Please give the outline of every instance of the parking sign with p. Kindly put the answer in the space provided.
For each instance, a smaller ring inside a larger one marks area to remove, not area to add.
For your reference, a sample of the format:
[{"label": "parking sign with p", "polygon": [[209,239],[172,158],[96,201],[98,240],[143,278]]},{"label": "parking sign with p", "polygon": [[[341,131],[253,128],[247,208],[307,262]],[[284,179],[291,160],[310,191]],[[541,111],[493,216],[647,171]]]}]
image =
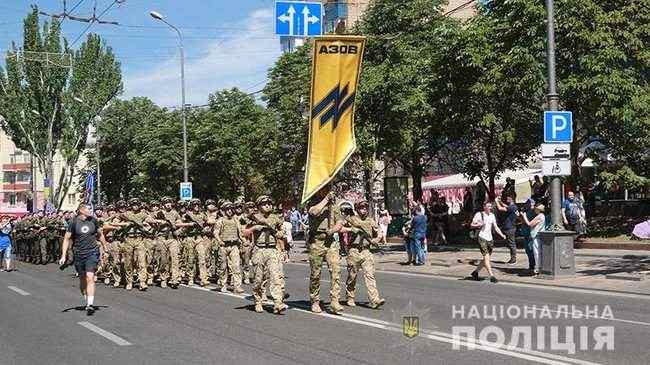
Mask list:
[{"label": "parking sign with p", "polygon": [[573,142],[573,133],[572,112],[568,111],[546,111],[544,114],[544,143],[568,143]]}]

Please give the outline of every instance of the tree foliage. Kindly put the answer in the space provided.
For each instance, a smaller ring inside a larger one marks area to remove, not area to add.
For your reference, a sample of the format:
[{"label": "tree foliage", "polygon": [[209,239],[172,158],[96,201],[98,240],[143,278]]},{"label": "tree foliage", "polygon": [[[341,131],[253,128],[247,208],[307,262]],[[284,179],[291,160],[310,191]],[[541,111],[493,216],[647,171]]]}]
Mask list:
[{"label": "tree foliage", "polygon": [[39,169],[50,182],[55,175],[53,162],[56,152],[60,153],[63,161],[63,168],[58,175],[59,179],[51,196],[51,200],[56,206],[60,206],[76,173],[75,166],[85,145],[90,123],[101,111],[122,89],[120,65],[115,59],[111,49],[104,44],[98,36],[90,35],[77,51],[71,50],[61,34],[60,23],[55,19],[50,23],[45,21],[41,30],[39,23],[38,10],[35,6],[24,21],[24,32],[23,45],[19,48],[14,42],[6,57],[6,68],[0,71],[0,114],[3,120],[2,127],[18,147],[31,153],[36,159]]}]

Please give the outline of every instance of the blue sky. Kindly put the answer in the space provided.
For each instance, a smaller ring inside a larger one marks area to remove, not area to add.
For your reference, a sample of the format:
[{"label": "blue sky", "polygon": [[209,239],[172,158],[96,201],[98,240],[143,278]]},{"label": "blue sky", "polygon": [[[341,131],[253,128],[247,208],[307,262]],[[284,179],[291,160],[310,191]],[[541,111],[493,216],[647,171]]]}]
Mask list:
[{"label": "blue sky", "polygon": [[[164,15],[168,21],[182,30],[185,40],[187,100],[194,105],[206,103],[209,92],[236,86],[248,92],[258,91],[263,87],[268,69],[281,54],[279,40],[273,33],[274,0],[122,0],[123,4],[114,6],[100,19],[119,22],[121,26],[94,24],[89,32],[99,33],[113,49],[122,65],[124,93],[121,97],[146,96],[163,106],[179,106],[180,67],[176,34],[162,23],[154,20],[149,15],[149,10],[155,10]],[[61,13],[63,0],[0,0],[0,51],[3,55],[13,39],[22,44],[22,20],[33,4],[37,4],[41,10],[51,13]],[[90,17],[96,2],[98,15],[111,4],[114,0],[67,0],[68,10],[81,1],[72,14],[82,17]],[[68,20],[63,23],[63,34],[71,42],[81,34],[87,24]],[[82,38],[74,47],[79,47]]]}]

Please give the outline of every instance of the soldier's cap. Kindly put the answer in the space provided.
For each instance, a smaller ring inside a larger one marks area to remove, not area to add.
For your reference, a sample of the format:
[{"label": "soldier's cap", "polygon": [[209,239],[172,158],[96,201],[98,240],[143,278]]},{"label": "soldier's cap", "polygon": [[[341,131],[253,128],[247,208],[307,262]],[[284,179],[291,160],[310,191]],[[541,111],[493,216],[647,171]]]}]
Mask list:
[{"label": "soldier's cap", "polygon": [[108,210],[106,211],[111,211],[115,210],[115,206],[113,204],[109,204],[106,209]]},{"label": "soldier's cap", "polygon": [[139,198],[132,198],[128,201],[128,205],[131,206],[137,206],[141,205],[141,202]]},{"label": "soldier's cap", "polygon": [[354,208],[351,202],[347,201],[344,201],[339,204],[339,208],[342,210],[354,210]]},{"label": "soldier's cap", "polygon": [[211,199],[207,199],[205,202],[205,206],[207,207],[213,205],[211,206],[216,206],[216,204],[215,200]]},{"label": "soldier's cap", "polygon": [[190,205],[193,207],[196,206],[200,206],[201,204],[201,200],[197,198],[195,198],[190,201]]},{"label": "soldier's cap", "polygon": [[172,204],[175,203],[173,198],[169,197],[163,197],[161,201],[163,204],[172,203]]},{"label": "soldier's cap", "polygon": [[245,205],[248,208],[255,208],[256,206],[255,202],[249,201],[250,202],[246,202]]},{"label": "soldier's cap", "polygon": [[234,204],[232,202],[228,201],[224,201],[222,205],[221,204],[221,208],[225,210],[226,209],[230,209],[234,208]]},{"label": "soldier's cap", "polygon": [[149,202],[149,206],[151,207],[158,206],[160,205],[160,201],[156,200],[152,200]]},{"label": "soldier's cap", "polygon": [[358,209],[362,207],[368,208],[369,206],[369,204],[367,200],[359,200],[355,205],[356,208]]},{"label": "soldier's cap", "polygon": [[127,207],[127,203],[123,200],[120,200],[116,202],[116,207],[119,208],[123,208]]},{"label": "soldier's cap", "polygon": [[179,200],[176,205],[179,207],[186,207],[188,206],[188,202],[184,200]]},{"label": "soldier's cap", "polygon": [[264,203],[268,203],[272,205],[273,204],[273,200],[268,196],[264,195],[262,196],[261,196],[257,199],[256,203],[258,206]]}]

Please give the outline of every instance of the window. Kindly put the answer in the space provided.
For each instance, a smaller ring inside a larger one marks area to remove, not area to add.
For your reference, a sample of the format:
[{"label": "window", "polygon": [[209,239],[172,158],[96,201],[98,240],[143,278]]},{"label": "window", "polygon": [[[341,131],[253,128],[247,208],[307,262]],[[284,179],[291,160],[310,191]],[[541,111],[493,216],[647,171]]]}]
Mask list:
[{"label": "window", "polygon": [[17,177],[16,176],[16,181],[20,183],[30,183],[31,179],[31,172],[21,171],[16,173]]},{"label": "window", "polygon": [[6,193],[7,199],[10,207],[11,205],[12,207],[16,205],[17,197],[15,193]]},{"label": "window", "polygon": [[325,31],[330,33],[335,31],[335,28],[339,20],[343,20],[347,18],[348,14],[347,2],[338,1],[326,3],[324,8],[325,12]]},{"label": "window", "polygon": [[68,194],[68,204],[73,205],[76,203],[76,194]]},{"label": "window", "polygon": [[4,182],[11,184],[17,183],[16,182],[16,173],[14,172],[5,172],[4,175]]}]

